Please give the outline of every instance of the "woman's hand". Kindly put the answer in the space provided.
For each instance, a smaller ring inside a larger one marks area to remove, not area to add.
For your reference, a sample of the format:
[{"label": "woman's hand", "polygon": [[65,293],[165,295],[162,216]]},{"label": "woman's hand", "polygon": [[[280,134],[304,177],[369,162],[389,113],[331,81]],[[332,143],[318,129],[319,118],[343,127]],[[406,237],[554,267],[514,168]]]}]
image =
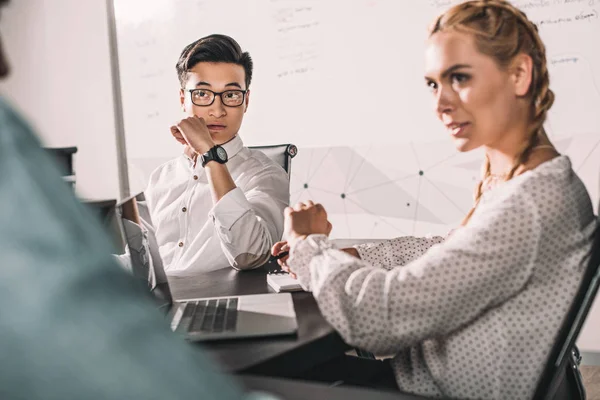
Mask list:
[{"label": "woman's hand", "polygon": [[290,249],[298,240],[302,240],[311,234],[322,234],[329,235],[332,229],[332,224],[328,221],[326,212],[322,205],[313,203],[312,201],[308,200],[309,201],[297,203],[294,207],[287,207],[284,212],[285,216],[284,229],[285,235],[289,241],[279,241],[273,245],[271,252],[274,257],[278,257],[278,263],[284,271],[288,272],[293,278],[297,278],[295,274],[286,263],[289,257],[287,253]]},{"label": "woman's hand", "polygon": [[284,212],[285,216],[284,231],[291,247],[297,240],[306,238],[309,234],[324,234],[328,236],[332,230],[332,226],[327,217],[327,213],[321,204],[316,204],[309,200],[307,201],[298,203],[293,207],[287,207]]}]

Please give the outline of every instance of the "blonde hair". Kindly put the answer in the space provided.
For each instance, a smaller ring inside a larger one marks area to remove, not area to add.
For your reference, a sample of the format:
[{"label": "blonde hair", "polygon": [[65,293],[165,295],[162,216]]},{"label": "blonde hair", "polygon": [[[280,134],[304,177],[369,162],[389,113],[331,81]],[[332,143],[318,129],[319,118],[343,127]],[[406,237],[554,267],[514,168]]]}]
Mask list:
[{"label": "blonde hair", "polygon": [[[430,35],[450,29],[471,34],[474,38],[478,51],[494,59],[501,69],[508,67],[515,57],[520,54],[525,54],[532,58],[532,80],[527,95],[530,100],[531,127],[528,139],[518,153],[511,169],[506,176],[504,180],[510,180],[518,169],[527,162],[532,151],[538,143],[540,138],[544,133],[543,125],[546,119],[547,113],[554,101],[554,94],[549,87],[549,76],[546,58],[546,49],[538,33],[537,26],[527,18],[526,14],[506,1],[502,0],[473,0],[456,5],[437,18],[430,31]],[[476,187],[474,204],[460,225],[466,225],[474,212],[482,195],[484,182],[491,177],[490,160],[486,157],[482,170],[482,178]]]}]

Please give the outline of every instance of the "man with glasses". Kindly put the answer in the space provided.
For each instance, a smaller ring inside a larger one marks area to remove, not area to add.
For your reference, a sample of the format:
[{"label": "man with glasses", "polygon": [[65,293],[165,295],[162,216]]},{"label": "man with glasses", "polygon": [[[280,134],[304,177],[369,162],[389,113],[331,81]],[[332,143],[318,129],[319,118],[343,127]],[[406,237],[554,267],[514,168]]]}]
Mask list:
[{"label": "man with glasses", "polygon": [[[183,155],[160,166],[152,173],[148,187],[145,193],[157,243],[164,270],[168,275],[192,275],[198,272],[218,269],[230,266],[242,270],[258,267],[268,260],[271,246],[280,239],[283,231],[283,211],[289,201],[289,182],[286,172],[262,153],[245,147],[238,133],[249,104],[253,62],[250,55],[242,50],[236,41],[225,35],[211,35],[194,42],[184,48],[176,67],[181,86],[180,103],[186,117],[170,128],[172,136],[184,146]],[[137,242],[142,243],[149,232],[144,229]]]},{"label": "man with glasses", "polygon": [[[211,400],[275,400],[272,396],[264,394],[242,394],[243,390],[235,380],[219,372],[214,360],[206,355],[199,346],[190,346],[170,331],[164,319],[149,300],[148,290],[123,272],[110,256],[111,244],[94,217],[75,197],[72,190],[62,180],[56,167],[28,125],[0,94],[0,212],[0,330],[2,338],[0,342],[0,399],[54,400],[58,399],[147,400],[159,399],[180,400],[196,399]],[[8,75],[9,69],[0,41],[0,81]],[[0,0],[0,12],[8,1]],[[18,18],[18,9],[8,18]]]}]

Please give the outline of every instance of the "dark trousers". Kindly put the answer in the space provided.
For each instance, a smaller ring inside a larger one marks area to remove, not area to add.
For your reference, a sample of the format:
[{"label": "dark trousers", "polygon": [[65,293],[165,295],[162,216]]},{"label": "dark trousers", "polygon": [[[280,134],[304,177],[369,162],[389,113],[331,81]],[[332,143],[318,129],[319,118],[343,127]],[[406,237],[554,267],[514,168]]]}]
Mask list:
[{"label": "dark trousers", "polygon": [[383,360],[370,359],[344,355],[312,368],[303,375],[302,379],[327,383],[337,386],[342,385],[357,386],[384,390],[399,391],[389,359]]}]

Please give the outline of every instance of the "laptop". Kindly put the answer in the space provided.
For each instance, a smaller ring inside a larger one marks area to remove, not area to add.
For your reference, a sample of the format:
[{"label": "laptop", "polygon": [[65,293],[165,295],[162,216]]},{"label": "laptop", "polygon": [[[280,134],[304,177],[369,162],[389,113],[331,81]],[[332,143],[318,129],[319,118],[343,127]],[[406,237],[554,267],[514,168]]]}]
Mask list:
[{"label": "laptop", "polygon": [[[173,331],[183,336],[190,341],[213,341],[218,340],[295,334],[299,330],[292,298],[290,293],[277,293],[216,297],[204,297],[182,300],[173,300],[168,282],[164,282],[150,288],[161,307],[167,308],[167,318]],[[143,199],[143,194],[138,194],[119,202],[116,206],[116,212],[119,218],[123,237],[127,241],[124,222],[122,217],[124,207],[131,207],[132,200],[137,198],[139,212],[141,219],[147,221],[150,217]],[[158,254],[157,250],[150,253]]]}]

